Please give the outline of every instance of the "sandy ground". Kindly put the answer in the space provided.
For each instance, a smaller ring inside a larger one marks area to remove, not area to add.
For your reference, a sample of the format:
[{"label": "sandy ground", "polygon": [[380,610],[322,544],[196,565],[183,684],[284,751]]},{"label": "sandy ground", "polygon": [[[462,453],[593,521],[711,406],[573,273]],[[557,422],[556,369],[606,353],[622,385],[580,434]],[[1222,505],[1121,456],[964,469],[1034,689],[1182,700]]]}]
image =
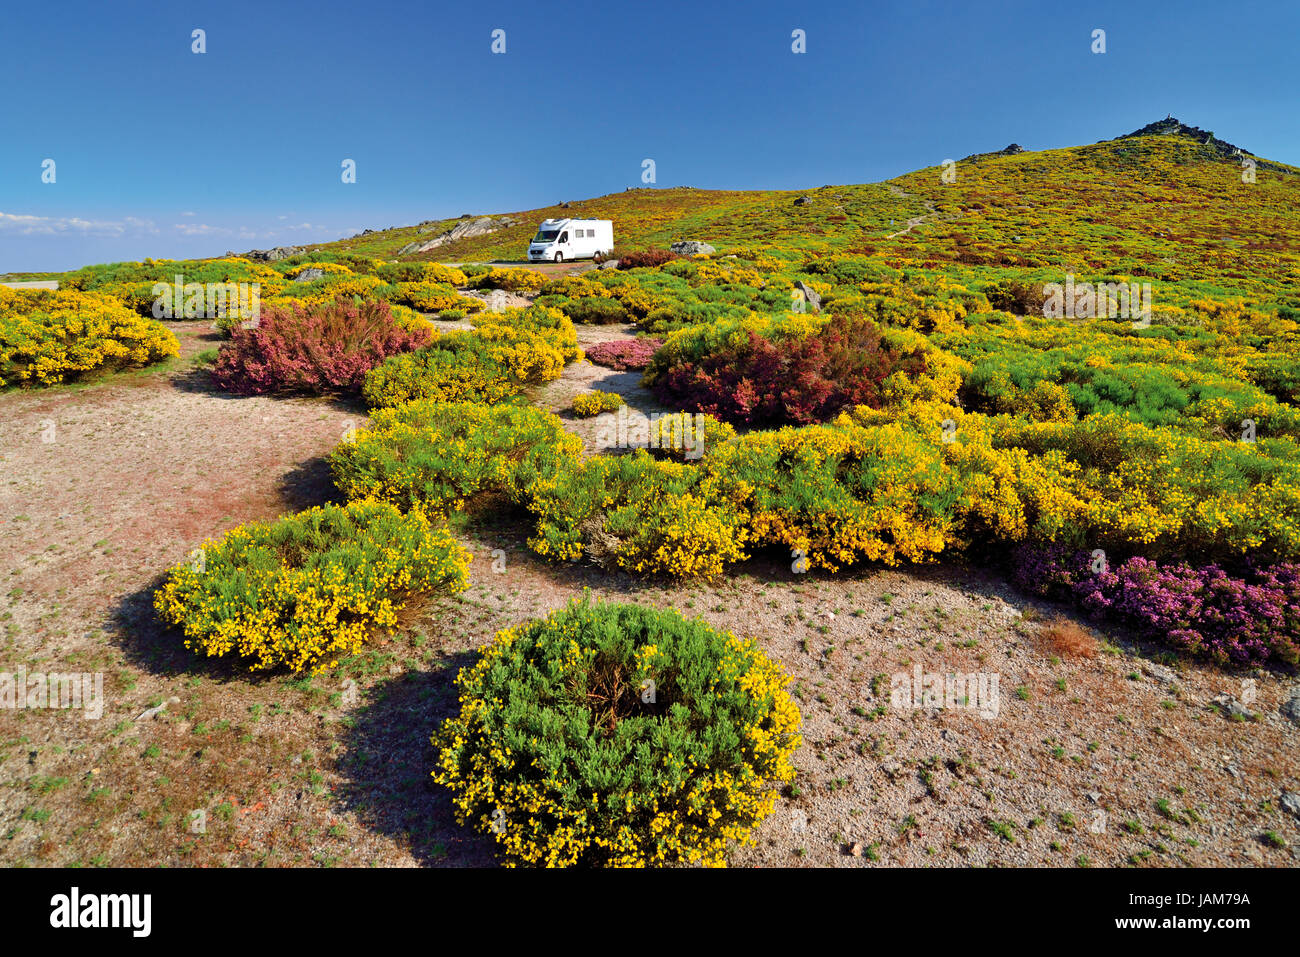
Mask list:
[{"label": "sandy ground", "polygon": [[[762,554],[718,584],[674,586],[606,574],[587,564],[548,565],[527,552],[523,516],[501,515],[464,522],[460,534],[474,553],[470,590],[414,611],[406,627],[335,671],[311,680],[251,678],[231,666],[195,659],[152,616],[149,593],[162,574],[205,540],[235,525],[326,501],[332,492],[323,458],[365,411],[336,401],[233,398],[214,390],[191,357],[217,343],[196,324],[172,324],[183,342],[183,359],[164,370],[118,377],[87,388],[0,395],[0,632],[0,671],[101,673],[105,701],[100,719],[65,710],[0,710],[0,864],[465,866],[492,863],[490,844],[452,821],[446,795],[430,782],[429,733],[456,703],[451,677],[498,629],[563,605],[588,587],[599,596],[670,607],[755,638],[789,670],[804,719],[804,744],[795,757],[800,779],[733,861],[738,865],[1297,865],[1300,819],[1282,808],[1282,793],[1300,791],[1300,729],[1279,710],[1300,689],[1293,675],[1241,674],[1165,660],[1110,631],[1093,657],[1065,652],[1044,639],[1044,621],[1057,611],[1017,594],[990,571],[951,564],[904,570],[865,568],[833,578],[793,573],[787,556]],[[998,675],[997,714],[966,708],[912,708],[890,701],[891,677],[921,672]],[[564,412],[574,394],[594,387],[621,392],[639,411],[655,411],[637,376],[581,363],[532,395],[590,442],[589,425]],[[1245,700],[1255,720],[1233,720],[1211,704],[1221,692]],[[627,327],[581,327],[584,344],[630,334]]]}]

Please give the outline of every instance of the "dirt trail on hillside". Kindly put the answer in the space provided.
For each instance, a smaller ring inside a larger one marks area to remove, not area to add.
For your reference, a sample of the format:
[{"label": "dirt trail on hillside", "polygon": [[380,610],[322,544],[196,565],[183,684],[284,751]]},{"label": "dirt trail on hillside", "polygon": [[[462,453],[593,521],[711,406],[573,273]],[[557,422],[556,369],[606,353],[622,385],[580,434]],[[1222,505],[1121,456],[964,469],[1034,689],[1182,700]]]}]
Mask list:
[{"label": "dirt trail on hillside", "polygon": [[[586,419],[577,417],[570,407],[576,395],[596,390],[619,394],[627,405],[629,416],[638,415],[648,420],[649,416],[675,411],[660,404],[649,390],[641,386],[642,373],[638,371],[618,371],[584,361],[567,365],[559,379],[530,389],[527,396],[538,406],[557,415],[566,429],[582,437],[586,454],[597,454],[616,450],[618,431],[616,413],[607,413]],[[638,330],[631,324],[612,324],[608,325],[576,325],[579,346],[587,350],[598,343],[635,337]]]},{"label": "dirt trail on hillside", "polygon": [[[931,220],[951,222],[962,218],[960,213],[941,214],[932,200],[922,199],[923,204],[927,211],[925,214],[908,219],[903,229],[893,233],[885,238],[893,239],[908,234],[915,228]],[[908,193],[894,184],[886,184],[891,194],[898,198],[914,198],[915,194]]]},{"label": "dirt trail on hillside", "polygon": [[[937,210],[933,202],[926,200],[921,200],[928,212],[920,216],[911,218],[906,221],[905,228],[889,235],[887,238],[892,239],[906,234],[916,227],[925,222],[937,214]],[[898,198],[913,198],[914,194],[908,193],[894,184],[886,184],[887,188],[891,194]]]}]

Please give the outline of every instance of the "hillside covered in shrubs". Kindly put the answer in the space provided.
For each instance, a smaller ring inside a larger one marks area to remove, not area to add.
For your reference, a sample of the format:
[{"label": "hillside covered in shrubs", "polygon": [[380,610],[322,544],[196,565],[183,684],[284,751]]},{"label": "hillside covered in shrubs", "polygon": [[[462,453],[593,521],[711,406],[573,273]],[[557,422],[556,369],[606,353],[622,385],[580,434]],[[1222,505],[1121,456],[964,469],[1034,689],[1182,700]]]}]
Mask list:
[{"label": "hillside covered in shrubs", "polygon": [[[427,251],[396,256],[410,239],[400,230],[324,245],[273,263],[241,259],[111,264],[63,275],[58,294],[1,292],[0,375],[5,386],[50,386],[85,372],[146,365],[176,351],[156,312],[158,282],[258,286],[257,314],[226,310],[212,382],[232,394],[328,396],[365,404],[370,425],[345,439],[327,460],[341,503],[237,529],[202,548],[203,565],[172,568],[154,603],[194,651],[259,669],[320,670],[392,626],[406,603],[465,587],[466,561],[447,525],[457,514],[488,508],[525,529],[529,549],[548,560],[592,562],[606,573],[672,579],[724,577],[757,555],[820,574],[962,557],[995,565],[1022,588],[1129,627],[1153,643],[1224,667],[1297,665],[1300,654],[1300,171],[1268,163],[1248,183],[1232,157],[1190,137],[1147,135],[1063,150],[983,154],[957,165],[955,182],[926,169],[880,185],[825,187],[805,193],[639,190],[588,201],[569,213],[616,220],[619,266],[557,276],[502,265],[442,266]],[[452,791],[459,816],[493,835],[513,861],[538,864],[717,862],[771,809],[769,782],[787,780],[799,720],[776,667],[749,643],[648,609],[583,604],[502,633],[461,676],[460,711],[435,733],[436,779]],[[536,390],[584,358],[639,379],[675,415],[654,422],[655,434],[589,455],[568,420],[627,413],[618,393],[580,394],[562,417],[535,407]],[[535,210],[514,226],[438,246],[439,257],[517,257]],[[658,710],[623,687],[654,673],[667,702]],[[627,328],[583,355],[577,329],[611,324]],[[685,235],[709,240],[715,253],[680,257],[665,247]],[[527,306],[488,308],[484,290],[522,295]],[[701,734],[703,714],[726,740]]]}]

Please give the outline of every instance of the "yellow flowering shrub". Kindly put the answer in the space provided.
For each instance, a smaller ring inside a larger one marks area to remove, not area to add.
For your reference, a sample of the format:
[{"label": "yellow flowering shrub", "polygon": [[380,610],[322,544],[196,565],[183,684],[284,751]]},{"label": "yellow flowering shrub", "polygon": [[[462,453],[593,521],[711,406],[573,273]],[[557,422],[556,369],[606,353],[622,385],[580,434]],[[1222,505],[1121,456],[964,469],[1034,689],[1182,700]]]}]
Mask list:
[{"label": "yellow flowering shrub", "polygon": [[395,292],[389,296],[390,301],[410,306],[423,312],[440,312],[444,310],[457,309],[473,311],[483,308],[484,304],[482,300],[459,295],[454,288],[447,284],[424,281],[420,282],[401,282],[395,284]]},{"label": "yellow flowering shrub", "polygon": [[728,264],[722,261],[693,257],[683,262],[674,262],[664,265],[663,271],[671,275],[680,275],[689,279],[692,286],[723,284],[747,285],[756,288],[761,288],[766,285],[766,276],[754,270]]},{"label": "yellow flowering shrub", "polygon": [[499,312],[481,312],[470,320],[474,325],[474,335],[487,345],[487,351],[499,363],[508,368],[521,382],[540,383],[558,378],[565,364],[583,359],[572,321],[557,309],[535,305],[529,307],[505,309]]},{"label": "yellow flowering shrub", "polygon": [[80,378],[88,373],[146,366],[179,353],[179,344],[175,336],[158,322],[140,315],[112,298],[94,292],[0,289],[0,388],[16,386],[48,386]]},{"label": "yellow flowering shrub", "polygon": [[465,342],[446,335],[435,340],[432,346],[391,357],[367,373],[361,390],[369,409],[394,407],[416,399],[434,399],[447,402],[473,401],[492,405],[517,394],[523,386],[520,380],[482,351],[468,346],[457,348],[458,343]]},{"label": "yellow flowering shrub", "polygon": [[304,299],[310,303],[322,303],[331,302],[337,299],[358,297],[364,299],[376,298],[377,291],[387,289],[387,284],[378,277],[366,275],[339,275],[327,273],[325,277],[302,285],[303,292],[294,292],[295,297]]},{"label": "yellow flowering shrub", "polygon": [[737,435],[733,426],[710,415],[701,413],[667,413],[651,421],[648,438],[650,454],[658,458],[666,458],[685,462],[696,461]]},{"label": "yellow flowering shrub", "polygon": [[379,277],[390,283],[409,283],[428,282],[465,288],[469,281],[465,273],[458,268],[434,262],[407,262],[402,262],[378,264],[375,271]]},{"label": "yellow flowering shrub", "polygon": [[692,465],[654,459],[642,448],[629,455],[596,457],[559,468],[553,475],[541,478],[530,487],[528,507],[537,518],[536,532],[528,544],[537,553],[557,560],[573,560],[585,554],[599,564],[645,575],[709,578],[721,574],[727,564],[746,559],[747,515],[734,491],[724,489],[718,480],[701,481],[702,474]]},{"label": "yellow flowering shrub", "polygon": [[901,560],[924,561],[941,552],[955,535],[959,518],[955,511],[957,475],[943,465],[939,438],[927,439],[895,422],[872,428],[853,426],[823,426],[750,433],[725,444],[704,459],[700,467],[749,512],[749,534],[754,545],[779,544],[803,554],[811,568],[836,569],[865,559],[894,565]]},{"label": "yellow flowering shrub", "polygon": [[463,591],[470,557],[445,528],[432,528],[420,512],[403,514],[390,504],[362,500],[343,506],[322,506],[273,521],[243,525],[196,550],[189,563],[175,566],[153,600],[161,619],[182,629],[186,647],[208,657],[237,656],[252,672],[283,667],[295,672],[318,672],[359,651],[373,631],[394,629],[399,611],[418,593]]},{"label": "yellow flowering shrub", "polygon": [[754,642],[669,612],[636,605],[582,602],[500,633],[457,678],[460,711],[440,724],[431,739],[437,753],[433,779],[450,790],[457,817],[494,839],[510,865],[643,867],[688,863],[722,866],[731,847],[752,842],[751,830],[774,809],[778,787],[795,779],[790,757],[799,744],[800,712],[786,688],[789,678]]},{"label": "yellow flowering shrub", "polygon": [[429,347],[393,357],[369,372],[362,391],[370,407],[393,406],[417,398],[435,398],[447,401],[473,400],[491,404],[518,393],[525,384],[547,382],[559,377],[566,363],[582,357],[571,321],[559,311],[536,305],[525,308],[481,313],[471,320],[476,327],[471,331],[459,331],[436,337]]},{"label": "yellow flowering shrub", "polygon": [[1198,555],[1210,559],[1253,554],[1278,558],[1300,557],[1300,459],[1294,442],[1284,439],[1253,443],[1208,440],[1136,423],[1114,413],[1068,422],[1027,423],[1021,420],[992,420],[993,447],[1006,450],[1020,448],[1043,463],[1036,477],[1019,476],[1017,483],[1036,537],[1092,547],[1140,550],[1149,557]]},{"label": "yellow flowering shrub", "polygon": [[774,340],[804,338],[817,332],[829,321],[827,314],[795,313],[782,315],[766,315],[753,314],[743,319],[726,319],[694,325],[669,333],[652,358],[643,376],[643,385],[653,385],[666,370],[723,350],[740,348],[748,341],[751,333]]},{"label": "yellow flowering shrub", "polygon": [[581,276],[569,275],[565,275],[549,279],[539,288],[540,294],[546,296],[556,295],[574,299],[585,297],[592,297],[609,298],[611,294],[610,290],[602,284],[591,281]]},{"label": "yellow flowering shrub", "polygon": [[479,288],[496,288],[514,292],[539,290],[548,280],[542,273],[525,268],[494,267],[473,280],[473,285]]},{"label": "yellow flowering shrub", "polygon": [[625,404],[621,395],[597,390],[587,393],[582,393],[574,397],[572,401],[572,410],[578,417],[585,418],[593,417],[602,413],[615,411]]},{"label": "yellow flowering shrub", "polygon": [[620,302],[630,315],[637,319],[644,319],[656,308],[662,304],[662,299],[651,292],[637,285],[630,283],[626,283],[620,286],[608,287],[609,296]]},{"label": "yellow flowering shrub", "polygon": [[527,490],[538,478],[553,475],[561,465],[577,460],[583,448],[579,437],[566,431],[558,417],[526,405],[501,405],[421,399],[371,413],[372,427],[358,432],[353,440],[342,443],[329,458],[336,487],[349,498],[384,500],[404,509],[417,508],[430,515],[460,508],[478,495],[497,493],[517,504],[525,504]]}]

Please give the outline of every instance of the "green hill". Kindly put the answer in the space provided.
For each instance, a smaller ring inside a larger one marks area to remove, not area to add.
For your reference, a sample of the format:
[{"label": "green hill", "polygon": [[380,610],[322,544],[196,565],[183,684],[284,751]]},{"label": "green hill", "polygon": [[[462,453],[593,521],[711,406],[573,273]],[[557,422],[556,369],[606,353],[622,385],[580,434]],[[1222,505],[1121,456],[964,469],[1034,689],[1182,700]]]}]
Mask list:
[{"label": "green hill", "polygon": [[[388,258],[455,262],[520,259],[538,222],[545,218],[572,216],[613,219],[620,248],[663,246],[681,238],[707,240],[723,255],[740,249],[764,250],[785,261],[839,251],[882,257],[889,265],[965,277],[1047,279],[1064,273],[1129,275],[1181,288],[1175,298],[1249,296],[1272,302],[1294,297],[1300,276],[1300,169],[1255,158],[1254,183],[1244,182],[1241,158],[1197,129],[1159,123],[1127,136],[1089,146],[978,155],[956,163],[954,183],[942,182],[942,166],[929,167],[880,184],[825,186],[804,191],[720,191],[683,188],[629,190],[574,203],[509,213],[518,223],[486,235],[460,239],[424,253],[400,253],[405,246],[456,226],[457,220],[376,232],[310,248]],[[913,218],[922,220],[903,235],[896,235]]]}]

